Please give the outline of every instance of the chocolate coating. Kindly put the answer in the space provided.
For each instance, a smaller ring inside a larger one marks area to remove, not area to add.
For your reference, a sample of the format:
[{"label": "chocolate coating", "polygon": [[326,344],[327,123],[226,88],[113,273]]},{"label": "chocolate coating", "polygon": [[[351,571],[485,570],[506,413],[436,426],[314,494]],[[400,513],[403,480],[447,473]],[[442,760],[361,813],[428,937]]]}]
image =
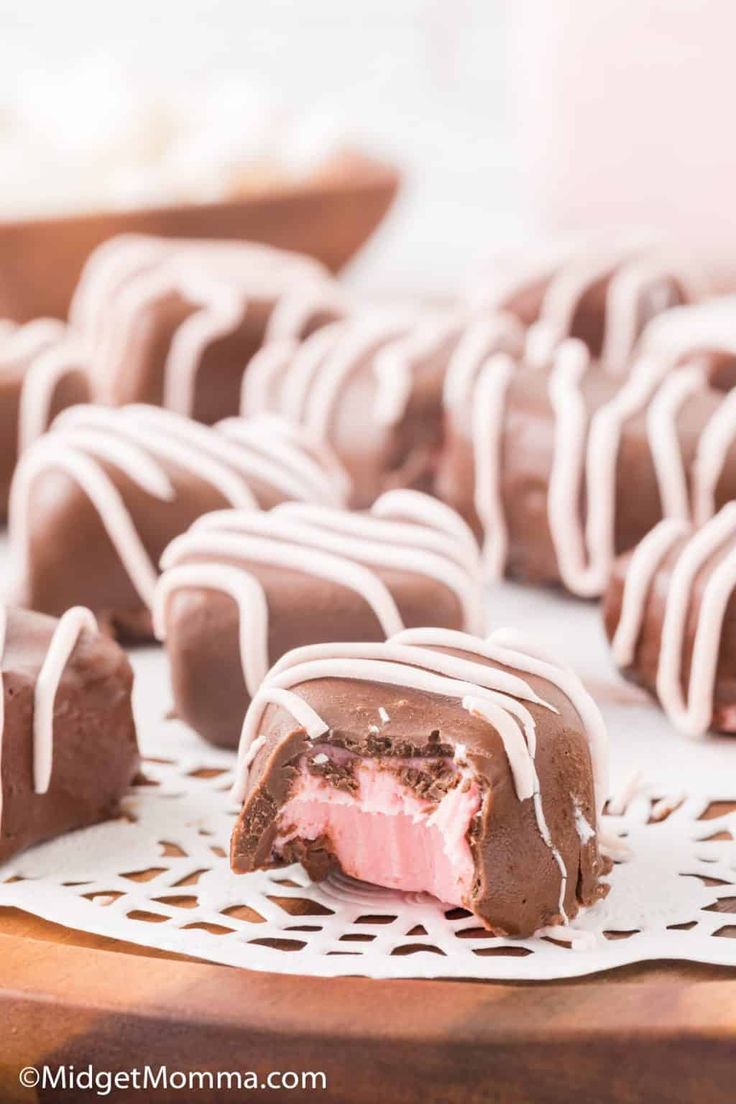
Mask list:
[{"label": "chocolate coating", "polygon": [[[213,590],[199,588],[177,591],[168,602],[166,637],[176,713],[211,743],[236,748],[250,697],[244,682],[240,652],[240,615],[234,599]],[[244,567],[264,588],[269,611],[268,652],[270,664],[295,647],[333,641],[381,641],[386,638],[374,613],[358,592],[302,571],[222,557],[218,562]],[[462,630],[463,616],[456,596],[443,584],[409,571],[381,568],[375,571],[392,592],[406,628],[430,624]]]},{"label": "chocolate coating", "polygon": [[[288,799],[302,763],[315,751],[344,748],[387,769],[395,759],[420,758],[428,763],[402,773],[403,783],[430,794],[442,772],[438,761],[464,755],[482,792],[481,814],[473,819],[468,837],[474,865],[473,887],[466,904],[493,932],[525,936],[559,919],[560,871],[539,830],[531,800],[519,801],[503,741],[494,726],[463,709],[459,700],[407,687],[349,679],[319,678],[293,686],[329,726],[327,733],[312,742],[281,705],[268,705],[258,729],[263,742],[250,766],[244,805],[231,840],[232,869],[242,873],[299,859],[313,878],[321,878],[338,863],[328,839],[292,841],[283,854],[274,853],[279,811]],[[523,674],[530,687],[560,711],[556,713],[526,702],[537,729],[536,765],[549,831],[569,873],[563,905],[569,917],[607,891],[600,879],[610,866],[600,855],[594,833],[584,842],[576,828],[575,806],[590,824],[596,823],[590,750],[580,719],[569,700],[552,682]],[[391,719],[375,734],[375,721],[382,707]],[[326,780],[338,785],[351,785],[344,776]],[[473,659],[492,667],[493,662],[473,655]],[[441,648],[447,654],[463,657],[462,652]]]},{"label": "chocolate coating", "polygon": [[[513,375],[509,387],[501,441],[501,497],[508,530],[507,574],[534,584],[560,585],[560,572],[550,530],[548,510],[549,481],[553,463],[555,418],[548,391],[549,375],[548,370],[520,365]],[[645,411],[624,421],[615,479],[614,541],[617,554],[634,546],[663,516],[659,488],[647,431]],[[446,420],[446,439],[435,486],[436,493],[462,515],[480,536],[482,529],[475,507],[474,447],[471,435],[470,410],[466,408],[458,414],[449,413]],[[707,422],[722,401],[722,394],[704,387],[685,404],[675,423],[685,470],[690,474],[698,442]],[[614,396],[622,384],[595,367],[585,378],[583,389],[589,416]],[[736,447],[730,448],[716,492],[717,506],[736,495]]]},{"label": "chocolate coating", "polygon": [[131,701],[133,674],[123,650],[103,635],[83,632],[66,664],[55,696],[52,773],[47,793],[33,792],[33,730],[34,688],[56,626],[54,619],[27,611],[9,610],[6,641],[2,664],[2,682],[4,701],[4,728],[2,734],[2,810],[0,816],[0,862],[26,847],[70,830],[89,825],[114,815],[119,801],[133,779],[139,763]]}]

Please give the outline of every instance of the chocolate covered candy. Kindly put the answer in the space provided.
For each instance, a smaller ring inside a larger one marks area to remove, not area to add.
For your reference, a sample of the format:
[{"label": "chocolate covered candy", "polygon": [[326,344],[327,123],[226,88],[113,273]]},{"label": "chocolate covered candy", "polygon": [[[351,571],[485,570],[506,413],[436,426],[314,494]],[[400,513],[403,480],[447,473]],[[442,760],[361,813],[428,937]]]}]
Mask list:
[{"label": "chocolate covered candy", "polygon": [[464,522],[446,506],[416,491],[393,491],[378,499],[369,513],[361,514],[314,504],[287,503],[268,512],[223,511],[200,518],[188,533],[175,539],[164,554],[154,609],[157,634],[167,642],[177,715],[213,743],[236,747],[247,707],[272,664],[286,652],[304,644],[354,640],[380,641],[404,628],[429,624],[481,632],[485,622],[478,545]]},{"label": "chocolate covered candy", "polygon": [[449,373],[446,383],[447,437],[436,486],[439,495],[462,514],[483,538],[487,570],[493,577],[505,573],[534,583],[561,584],[577,596],[594,597],[603,593],[616,554],[631,548],[663,517],[689,517],[699,524],[736,493],[736,413],[732,399],[709,387],[703,373],[696,369],[673,370],[668,361],[640,357],[622,381],[592,362],[583,343],[571,339],[560,346],[549,369],[521,364],[507,356],[490,357],[475,374]]},{"label": "chocolate covered candy", "polygon": [[150,609],[158,575],[158,562],[167,544],[203,513],[230,506],[242,509],[268,508],[288,499],[341,504],[345,494],[344,473],[322,447],[312,445],[304,431],[275,419],[227,420],[214,430],[155,407],[136,405],[115,410],[89,406],[75,407],[59,416],[51,430],[24,453],[12,485],[10,505],[10,538],[20,604],[56,615],[71,605],[84,604],[92,608],[105,626],[134,637],[148,637],[151,631]]},{"label": "chocolate covered candy", "polygon": [[604,601],[604,620],[614,659],[625,675],[654,694],[676,728],[697,735],[709,729],[736,733],[736,504],[730,503],[698,529],[679,519],[665,519],[631,552],[617,561]]},{"label": "chocolate covered candy", "polygon": [[449,905],[465,907],[496,933],[525,936],[570,917],[606,892],[601,877],[610,866],[599,850],[597,824],[606,791],[606,732],[597,708],[575,674],[542,656],[535,645],[504,629],[485,639],[441,628],[403,631],[383,644],[325,644],[291,651],[274,666],[250,706],[243,729],[235,793],[244,803],[231,840],[232,869],[241,873],[300,860],[313,878],[322,879],[333,869],[395,889],[430,893]]},{"label": "chocolate covered candy", "polygon": [[52,319],[41,319],[22,325],[0,321],[0,519],[5,518],[10,484],[20,451],[45,430],[54,416],[63,408],[86,400],[88,393],[85,356],[78,340],[62,322]]},{"label": "chocolate covered candy", "polygon": [[114,814],[137,769],[138,756],[131,700],[133,673],[123,651],[115,643],[99,633],[91,611],[79,608],[68,610],[59,621],[33,612],[0,607],[0,749],[0,861],[5,861],[17,851],[71,829],[93,824]]},{"label": "chocolate covered candy", "polygon": [[251,358],[266,340],[304,336],[343,310],[341,299],[326,269],[312,258],[260,245],[231,241],[196,241],[123,234],[106,242],[90,256],[71,304],[70,319],[85,342],[93,367],[94,400],[116,406],[139,401],[160,405],[209,424],[238,411],[241,380]]},{"label": "chocolate covered candy", "polygon": [[706,281],[696,267],[664,249],[641,245],[580,245],[498,260],[492,268],[489,279],[471,294],[471,305],[486,311],[509,311],[530,327],[528,357],[535,363],[545,363],[560,343],[570,337],[582,340],[593,356],[615,374],[625,373],[640,334],[650,320],[673,307],[700,299],[707,291]]},{"label": "chocolate covered candy", "polygon": [[244,381],[242,412],[249,415],[270,411],[307,427],[336,452],[353,479],[352,507],[363,508],[385,491],[401,487],[429,491],[442,444],[442,390],[450,360],[459,356],[462,367],[500,349],[517,353],[523,342],[523,329],[509,314],[486,319],[467,318],[456,313],[415,312],[411,315],[370,311],[327,325],[301,344],[293,341],[273,342],[254,357]]}]

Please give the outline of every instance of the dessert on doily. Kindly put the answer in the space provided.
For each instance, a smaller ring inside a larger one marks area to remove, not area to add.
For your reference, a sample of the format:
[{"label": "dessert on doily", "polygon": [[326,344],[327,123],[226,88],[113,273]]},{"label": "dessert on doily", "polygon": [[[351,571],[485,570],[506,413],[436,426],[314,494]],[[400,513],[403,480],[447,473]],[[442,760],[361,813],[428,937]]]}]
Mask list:
[{"label": "dessert on doily", "polygon": [[299,861],[316,880],[336,868],[359,879],[402,890],[429,893],[448,904],[468,908],[494,932],[523,936],[568,920],[606,891],[600,878],[611,866],[599,853],[597,827],[606,792],[606,732],[600,713],[578,678],[512,632],[498,630],[486,639],[442,629],[410,629],[381,644],[328,644],[296,649],[274,665],[246,713],[236,777],[236,792],[245,802],[232,838],[231,862],[239,872]]},{"label": "dessert on doily", "polygon": [[[686,353],[659,345],[670,309],[697,320],[703,288],[694,273],[662,251],[621,249],[574,255],[510,279],[503,272],[470,303],[382,307],[348,298],[321,266],[303,257],[240,243],[196,243],[140,236],[113,239],[91,257],[74,299],[69,326],[42,321],[2,332],[12,385],[0,397],[10,429],[7,474],[20,453],[8,503],[16,598],[32,609],[62,618],[48,648],[62,689],[71,670],[80,714],[92,710],[87,740],[102,726],[120,741],[116,768],[75,819],[56,816],[47,835],[111,812],[135,769],[134,730],[103,716],[129,715],[129,685],[118,671],[109,695],[75,676],[97,616],[104,631],[139,640],[165,639],[176,715],[209,742],[232,748],[242,738],[235,785],[244,802],[233,837],[232,866],[244,873],[299,861],[316,880],[336,872],[468,910],[491,932],[520,937],[568,924],[607,893],[611,853],[600,832],[606,789],[603,721],[593,700],[570,668],[546,656],[540,640],[488,629],[481,576],[508,574],[594,599],[604,594],[615,657],[659,697],[670,715],[689,729],[732,728],[728,643],[736,430],[732,399],[694,338]],[[12,647],[3,660],[5,711],[12,734]],[[47,729],[44,774],[52,795],[67,758],[49,760]],[[66,733],[46,688],[35,715]],[[117,646],[93,635],[112,668],[125,662]],[[33,707],[23,714],[24,726],[36,726]]]}]

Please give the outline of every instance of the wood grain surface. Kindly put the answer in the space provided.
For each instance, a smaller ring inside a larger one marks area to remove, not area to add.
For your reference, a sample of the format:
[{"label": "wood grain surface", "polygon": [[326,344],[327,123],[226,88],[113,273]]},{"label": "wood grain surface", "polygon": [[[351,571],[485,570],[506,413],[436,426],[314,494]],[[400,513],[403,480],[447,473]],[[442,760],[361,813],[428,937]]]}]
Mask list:
[{"label": "wood grain surface", "polygon": [[[255,1070],[261,1078],[271,1071],[321,1071],[328,1087],[314,1092],[267,1090],[248,1093],[246,1098],[271,1101],[307,1099],[368,1104],[385,1100],[391,1104],[477,1102],[567,1104],[573,1099],[590,1104],[707,1104],[734,1101],[736,1073],[736,983],[731,972],[712,967],[665,963],[625,968],[602,976],[545,984],[302,978],[250,972],[190,960],[68,930],[9,909],[0,912],[0,1101],[100,1099],[96,1096],[30,1092],[18,1086],[21,1067],[64,1064],[114,1070],[166,1065],[170,1070]],[[106,1100],[211,1101],[245,1099],[242,1093],[204,1089],[186,1093],[173,1089],[150,1094],[114,1090]]]}]

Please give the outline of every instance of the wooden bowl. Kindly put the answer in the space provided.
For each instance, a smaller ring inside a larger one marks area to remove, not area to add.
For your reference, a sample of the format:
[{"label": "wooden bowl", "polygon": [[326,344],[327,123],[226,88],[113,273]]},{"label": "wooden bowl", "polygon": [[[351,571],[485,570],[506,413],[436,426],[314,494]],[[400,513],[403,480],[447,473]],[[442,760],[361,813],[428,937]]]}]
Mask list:
[{"label": "wooden bowl", "polygon": [[244,198],[210,204],[184,205],[0,222],[0,316],[24,321],[41,316],[65,317],[74,286],[89,253],[105,239],[123,232],[138,232],[175,237],[248,239],[312,254],[335,272],[345,265],[383,220],[398,190],[399,172],[390,164],[351,152],[311,181],[271,185]]}]

